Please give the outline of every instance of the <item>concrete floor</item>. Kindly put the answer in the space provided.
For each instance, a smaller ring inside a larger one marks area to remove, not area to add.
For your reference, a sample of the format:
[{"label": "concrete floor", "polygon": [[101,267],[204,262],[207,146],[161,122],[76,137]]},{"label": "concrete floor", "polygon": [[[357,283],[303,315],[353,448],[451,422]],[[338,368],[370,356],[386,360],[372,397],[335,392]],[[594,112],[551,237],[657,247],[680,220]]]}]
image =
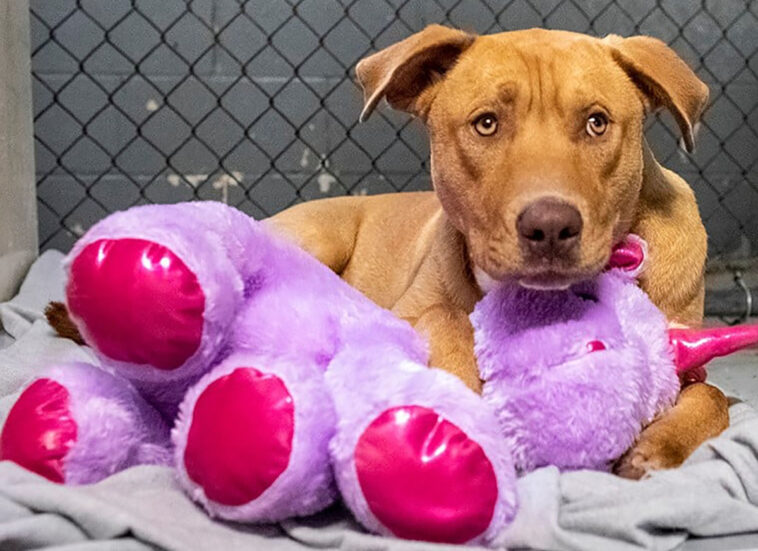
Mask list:
[{"label": "concrete floor", "polygon": [[751,404],[754,408],[758,409],[758,349],[751,349],[728,357],[715,360],[709,364],[708,373],[708,381],[719,387],[729,396],[733,396]]}]

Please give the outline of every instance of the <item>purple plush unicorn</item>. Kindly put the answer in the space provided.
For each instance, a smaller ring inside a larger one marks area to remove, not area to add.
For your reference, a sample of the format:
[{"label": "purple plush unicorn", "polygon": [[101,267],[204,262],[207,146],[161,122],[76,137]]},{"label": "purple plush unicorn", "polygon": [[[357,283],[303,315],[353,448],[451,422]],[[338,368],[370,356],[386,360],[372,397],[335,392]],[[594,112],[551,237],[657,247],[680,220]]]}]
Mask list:
[{"label": "purple plush unicorn", "polygon": [[[57,364],[27,386],[9,415],[0,438],[0,457],[14,461],[54,481],[75,484],[93,482],[135,464],[172,464],[184,489],[212,515],[236,521],[267,522],[318,512],[340,495],[357,519],[371,531],[408,538],[453,543],[490,543],[516,514],[516,474],[542,465],[603,468],[629,448],[643,424],[672,403],[679,389],[674,360],[692,354],[698,335],[682,334],[671,345],[664,318],[632,281],[640,262],[627,262],[592,281],[561,292],[536,292],[506,285],[489,293],[472,313],[480,368],[486,383],[483,399],[445,371],[427,368],[427,346],[411,326],[378,307],[306,253],[236,210],[214,202],[140,207],[111,216],[94,226],[76,245],[68,257],[67,307],[75,323],[103,365]],[[643,243],[630,240],[631,258],[642,257]],[[719,354],[719,339],[709,339],[709,347]]]}]

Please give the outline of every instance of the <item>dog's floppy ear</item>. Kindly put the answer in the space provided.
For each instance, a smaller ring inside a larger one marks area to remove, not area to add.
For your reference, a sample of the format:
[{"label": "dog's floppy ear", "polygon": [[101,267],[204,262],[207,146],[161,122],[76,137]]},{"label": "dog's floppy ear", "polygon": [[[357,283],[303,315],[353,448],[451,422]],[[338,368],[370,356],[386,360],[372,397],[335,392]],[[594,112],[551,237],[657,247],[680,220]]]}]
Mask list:
[{"label": "dog's floppy ear", "polygon": [[389,104],[397,109],[419,114],[423,112],[422,97],[456,61],[458,57],[476,38],[471,34],[439,25],[430,25],[421,31],[360,61],[356,68],[356,75],[364,91],[364,106],[359,120],[364,121],[372,112],[382,97],[386,97]]},{"label": "dog's floppy ear", "polygon": [[673,50],[660,40],[645,36],[638,36],[623,38],[616,35],[609,35],[604,39],[612,48],[612,53],[616,61],[627,73],[646,96],[651,110],[665,107],[671,112],[680,128],[686,148],[691,152],[694,146],[694,125],[698,121],[707,102],[709,93],[708,88]]}]

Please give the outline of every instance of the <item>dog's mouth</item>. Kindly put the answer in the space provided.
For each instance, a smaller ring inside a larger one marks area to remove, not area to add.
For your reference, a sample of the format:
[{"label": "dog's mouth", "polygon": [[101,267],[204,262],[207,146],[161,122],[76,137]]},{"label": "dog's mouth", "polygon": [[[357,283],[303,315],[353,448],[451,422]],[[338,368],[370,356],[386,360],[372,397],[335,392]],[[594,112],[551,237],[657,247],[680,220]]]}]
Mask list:
[{"label": "dog's mouth", "polygon": [[591,279],[602,272],[608,261],[608,256],[601,256],[586,258],[581,261],[573,257],[550,259],[523,258],[518,262],[506,262],[498,257],[486,255],[472,255],[471,261],[475,279],[482,291],[486,293],[503,284],[516,284],[525,288],[542,291],[556,291],[565,290],[572,286]]},{"label": "dog's mouth", "polygon": [[521,286],[529,289],[549,291],[565,290],[574,285],[593,278],[601,271],[593,266],[585,268],[573,267],[564,269],[552,267],[539,270],[529,270],[520,273],[510,278]]},{"label": "dog's mouth", "polygon": [[532,274],[518,277],[516,280],[520,286],[530,289],[544,291],[554,291],[567,289],[572,285],[586,278],[554,271],[548,271],[537,274]]},{"label": "dog's mouth", "polygon": [[529,289],[549,291],[565,290],[574,285],[591,279],[598,275],[607,263],[608,258],[599,258],[592,261],[579,262],[573,259],[557,259],[550,261],[536,261],[532,262],[526,261],[524,265],[513,273],[508,279],[516,282],[521,286]]},{"label": "dog's mouth", "polygon": [[592,274],[581,271],[566,271],[551,269],[538,272],[518,273],[496,278],[491,276],[484,270],[477,267],[474,271],[475,278],[482,291],[486,293],[506,282],[515,283],[525,288],[542,291],[556,291],[565,290],[574,285],[591,278]]}]

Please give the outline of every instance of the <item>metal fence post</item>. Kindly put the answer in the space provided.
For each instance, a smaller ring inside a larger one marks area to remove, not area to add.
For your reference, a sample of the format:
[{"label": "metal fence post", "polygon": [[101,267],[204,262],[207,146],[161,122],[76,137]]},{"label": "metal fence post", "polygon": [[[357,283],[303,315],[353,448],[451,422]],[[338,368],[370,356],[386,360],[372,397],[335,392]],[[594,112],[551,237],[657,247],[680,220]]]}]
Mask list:
[{"label": "metal fence post", "polygon": [[5,300],[14,294],[26,270],[37,254],[38,245],[32,119],[29,8],[27,0],[0,0],[0,300]]}]

